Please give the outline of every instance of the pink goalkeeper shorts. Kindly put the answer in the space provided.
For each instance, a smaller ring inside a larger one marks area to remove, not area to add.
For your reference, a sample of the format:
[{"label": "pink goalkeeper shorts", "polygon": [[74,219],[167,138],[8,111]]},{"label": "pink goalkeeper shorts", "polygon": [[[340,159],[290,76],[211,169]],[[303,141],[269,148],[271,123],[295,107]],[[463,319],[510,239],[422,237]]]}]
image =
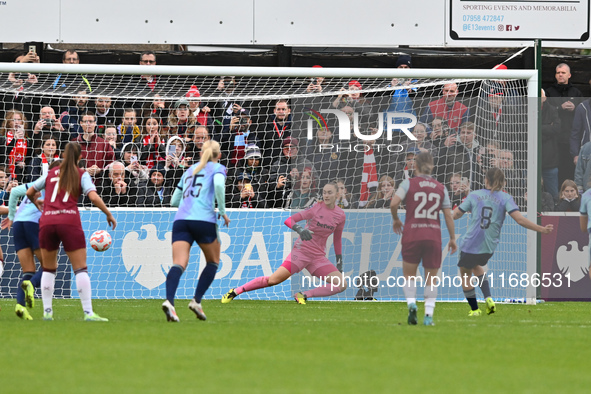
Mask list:
[{"label": "pink goalkeeper shorts", "polygon": [[297,250],[291,252],[281,266],[286,268],[292,275],[301,271],[305,268],[313,275],[317,277],[323,277],[333,272],[339,272],[335,265],[330,262],[325,256],[309,256]]}]

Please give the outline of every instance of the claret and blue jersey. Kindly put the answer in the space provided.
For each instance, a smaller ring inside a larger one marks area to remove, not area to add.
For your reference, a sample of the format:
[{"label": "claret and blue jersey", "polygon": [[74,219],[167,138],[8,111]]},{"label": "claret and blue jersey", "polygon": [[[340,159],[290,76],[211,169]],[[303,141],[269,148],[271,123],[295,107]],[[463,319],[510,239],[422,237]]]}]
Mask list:
[{"label": "claret and blue jersey", "polygon": [[466,234],[460,238],[460,251],[473,254],[493,254],[500,240],[501,229],[505,219],[506,213],[511,213],[519,210],[512,196],[502,191],[497,191],[493,192],[487,189],[483,189],[471,192],[458,208],[461,212],[472,212],[472,214]]}]

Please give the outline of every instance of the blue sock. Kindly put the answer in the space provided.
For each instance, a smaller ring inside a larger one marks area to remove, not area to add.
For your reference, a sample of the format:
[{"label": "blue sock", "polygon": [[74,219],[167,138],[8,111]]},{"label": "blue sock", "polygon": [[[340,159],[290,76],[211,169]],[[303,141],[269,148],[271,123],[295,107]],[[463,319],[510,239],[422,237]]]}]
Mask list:
[{"label": "blue sock", "polygon": [[214,262],[208,262],[206,266],[200,275],[195,294],[195,301],[200,303],[203,296],[207,290],[210,286],[214,279],[218,268],[218,263]]},{"label": "blue sock", "polygon": [[173,265],[170,270],[167,276],[166,281],[166,298],[174,307],[174,300],[175,296],[179,283],[181,277],[184,271],[182,267],[178,265]]},{"label": "blue sock", "polygon": [[18,285],[17,290],[17,303],[22,306],[25,306],[25,294],[21,287],[23,281],[27,280],[31,280],[31,279],[34,275],[34,273],[30,272],[24,272]]},{"label": "blue sock", "polygon": [[36,289],[40,287],[41,278],[43,271],[43,270],[41,267],[32,277],[30,280],[33,285],[35,288]]}]

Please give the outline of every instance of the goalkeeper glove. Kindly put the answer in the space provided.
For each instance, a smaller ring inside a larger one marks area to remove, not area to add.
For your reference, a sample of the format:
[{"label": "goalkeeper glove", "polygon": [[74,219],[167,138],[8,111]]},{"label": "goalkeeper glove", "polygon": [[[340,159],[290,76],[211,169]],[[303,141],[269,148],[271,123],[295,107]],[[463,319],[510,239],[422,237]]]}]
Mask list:
[{"label": "goalkeeper glove", "polygon": [[337,254],[339,255],[336,255],[336,266],[339,272],[343,273],[343,259],[341,254]]},{"label": "goalkeeper glove", "polygon": [[313,232],[307,229],[302,228],[300,225],[296,224],[292,226],[292,229],[298,233],[303,241],[308,241],[312,239],[312,236]]}]

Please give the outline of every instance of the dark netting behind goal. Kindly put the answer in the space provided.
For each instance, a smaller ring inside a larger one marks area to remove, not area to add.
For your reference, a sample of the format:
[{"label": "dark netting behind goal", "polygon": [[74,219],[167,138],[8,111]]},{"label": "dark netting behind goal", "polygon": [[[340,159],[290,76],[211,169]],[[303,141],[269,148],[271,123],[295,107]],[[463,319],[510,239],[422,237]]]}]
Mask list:
[{"label": "dark netting behind goal", "polygon": [[[446,186],[456,207],[470,191],[482,188],[485,171],[494,165],[505,170],[508,191],[525,213],[528,166],[528,79],[507,79],[458,77],[459,70],[430,79],[418,70],[375,70],[376,77],[367,70],[341,70],[339,77],[329,77],[331,70],[311,69],[310,76],[277,77],[273,76],[248,76],[248,69],[236,69],[236,76],[223,76],[229,68],[198,73],[191,68],[175,68],[175,72],[189,69],[192,75],[158,75],[159,67],[139,67],[144,75],[105,73],[98,74],[30,73],[16,64],[14,72],[0,74],[1,117],[0,140],[0,190],[6,205],[11,187],[34,180],[44,174],[69,140],[81,143],[85,157],[81,166],[91,173],[100,195],[116,215],[120,226],[112,233],[113,247],[102,254],[89,249],[89,264],[96,296],[106,298],[160,298],[164,293],[164,278],[171,265],[170,238],[175,209],[170,208],[170,198],[183,172],[198,160],[202,141],[211,138],[221,142],[222,162],[227,168],[226,204],[232,223],[229,229],[221,228],[222,254],[220,269],[207,297],[219,298],[229,289],[260,275],[270,275],[282,262],[292,248],[292,233],[282,222],[294,212],[313,206],[326,182],[338,185],[338,204],[348,216],[343,239],[344,272],[352,279],[349,289],[335,297],[342,299],[403,299],[403,293],[394,281],[401,275],[400,238],[392,233],[389,203],[401,181],[414,176],[414,156],[423,151],[431,151],[435,161],[434,177]],[[490,266],[496,275],[527,272],[526,232],[514,223],[506,224],[501,244]],[[14,297],[20,270],[8,232],[0,237],[7,262],[1,289],[2,297]],[[306,286],[303,275],[277,287],[246,294],[241,298],[285,299]],[[179,297],[191,298],[199,272],[206,262],[195,246],[192,262],[180,286]],[[101,213],[91,209],[87,199],[79,200],[84,229],[88,234],[107,227]],[[60,261],[62,284],[55,293],[63,297],[75,296],[63,255]],[[441,299],[462,299],[461,289],[452,284],[439,292]],[[442,275],[455,276],[457,257],[445,256]],[[498,296],[525,297],[525,288],[504,286]],[[458,236],[466,229],[468,217],[456,222]],[[444,228],[442,244],[446,245],[448,236]],[[334,263],[332,245],[328,255]]]}]

